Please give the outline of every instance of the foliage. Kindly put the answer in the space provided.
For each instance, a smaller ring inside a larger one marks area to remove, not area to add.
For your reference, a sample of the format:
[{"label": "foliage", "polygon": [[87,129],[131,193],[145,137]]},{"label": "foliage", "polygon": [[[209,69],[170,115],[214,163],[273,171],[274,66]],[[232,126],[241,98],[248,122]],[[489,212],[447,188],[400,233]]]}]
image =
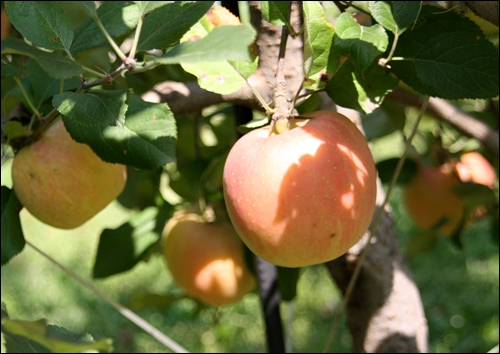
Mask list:
[{"label": "foliage", "polygon": [[[51,121],[62,118],[66,128],[74,140],[87,144],[103,161],[128,165],[129,179],[125,192],[117,199],[129,209],[121,223],[102,230],[95,254],[89,257],[94,278],[107,278],[134,270],[157,253],[161,230],[174,211],[187,205],[198,205],[204,214],[222,211],[222,171],[227,154],[238,137],[234,109],[228,104],[205,107],[193,112],[178,114],[165,103],[148,102],[143,94],[162,81],[197,82],[202,89],[221,95],[234,94],[250,82],[260,63],[254,48],[257,31],[248,23],[237,26],[215,26],[205,15],[214,2],[191,1],[131,2],[103,2],[98,8],[94,2],[51,2],[5,1],[5,9],[14,29],[8,39],[2,35],[2,163],[41,135]],[[303,2],[304,25],[301,31],[304,37],[303,91],[296,104],[301,114],[316,110],[320,103],[315,94],[324,90],[336,104],[361,111],[367,139],[380,148],[373,151],[383,183],[389,181],[402,154],[403,139],[415,117],[410,108],[386,99],[390,92],[402,88],[421,94],[450,100],[492,125],[498,125],[498,117],[487,116],[486,102],[498,96],[498,48],[475,22],[462,14],[414,2],[378,2],[354,4],[370,21],[362,24],[348,12],[341,13],[317,2]],[[443,148],[448,156],[455,157],[461,150],[481,150],[477,140],[467,138],[448,124],[423,123],[413,144],[412,158],[418,155],[431,161],[437,148]],[[25,245],[30,238],[20,212],[22,208],[12,189],[2,184],[2,266],[10,267],[14,260],[27,252]],[[486,218],[498,227],[498,191],[472,188],[457,192],[469,201],[467,205],[472,209],[487,199],[491,208]],[[263,1],[261,14],[271,24],[288,27],[291,35],[297,36],[290,21],[290,10],[285,2]],[[294,271],[281,286],[287,301],[295,298],[298,274]],[[414,173],[415,162],[411,158],[403,167],[403,174],[397,183],[406,183]],[[245,127],[253,128],[269,122],[268,118],[253,121]],[[464,233],[460,229],[455,238],[456,244],[463,247]],[[467,108],[468,99],[483,107],[482,111]],[[20,327],[15,330],[6,323],[6,333],[22,334]],[[261,100],[268,116],[276,109]],[[41,323],[32,324],[42,333],[47,328]],[[483,200],[473,200],[478,191],[485,194]],[[51,250],[56,254],[61,251],[53,244]],[[440,241],[431,235],[433,246]],[[170,295],[162,300],[176,302]]]}]

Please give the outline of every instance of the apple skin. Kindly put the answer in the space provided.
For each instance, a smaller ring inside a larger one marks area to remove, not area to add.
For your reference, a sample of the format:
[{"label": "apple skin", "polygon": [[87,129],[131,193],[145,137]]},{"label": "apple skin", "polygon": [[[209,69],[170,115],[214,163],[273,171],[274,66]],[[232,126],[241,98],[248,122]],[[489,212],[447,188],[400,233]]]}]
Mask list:
[{"label": "apple skin", "polygon": [[18,198],[23,205],[31,214],[44,223],[57,228],[68,229],[76,228],[86,222],[104,208],[121,193],[125,185],[126,179],[126,166],[104,162],[94,153],[88,145],[79,143],[73,140],[65,128],[62,120],[58,120],[44,134],[37,142],[20,150],[14,158],[12,169],[13,188]]},{"label": "apple skin", "polygon": [[488,160],[479,153],[474,151],[465,153],[460,156],[460,160],[455,166],[457,174],[462,182],[472,182],[478,184],[482,184],[492,189],[495,187],[497,177],[494,169]]},{"label": "apple skin", "polygon": [[292,119],[289,131],[279,134],[270,134],[270,127],[265,127],[251,131],[238,140],[231,150],[226,161],[223,174],[223,188],[227,210],[234,227],[245,244],[259,257],[275,265],[294,268],[327,262],[341,256],[361,238],[369,226],[375,209],[376,189],[376,171],[372,155],[364,136],[350,120],[341,114],[329,111],[319,111],[306,115],[314,119]]},{"label": "apple skin", "polygon": [[225,305],[239,301],[255,287],[255,278],[247,268],[244,258],[243,246],[234,229],[229,223],[207,223],[202,216],[193,213],[181,212],[175,214],[166,224],[162,233],[162,249],[165,260],[175,282],[189,295],[209,305],[216,306]]},{"label": "apple skin", "polygon": [[464,204],[461,198],[451,189],[461,183],[448,163],[438,167],[427,166],[417,162],[417,172],[415,175],[403,189],[403,201],[409,215],[417,226],[424,230],[428,229],[434,226],[441,220],[446,217],[448,222],[437,228],[437,232],[444,236],[450,236],[458,227],[464,215]]}]

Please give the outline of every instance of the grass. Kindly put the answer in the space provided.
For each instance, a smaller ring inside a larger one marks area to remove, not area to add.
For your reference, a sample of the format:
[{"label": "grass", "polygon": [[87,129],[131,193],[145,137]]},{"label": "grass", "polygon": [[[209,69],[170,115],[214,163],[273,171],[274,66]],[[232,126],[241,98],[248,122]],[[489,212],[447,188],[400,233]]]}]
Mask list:
[{"label": "grass", "polygon": [[[486,352],[498,343],[498,264],[498,247],[489,240],[488,223],[480,223],[467,231],[465,250],[459,250],[446,239],[441,239],[433,250],[414,259],[409,262],[421,294],[429,326],[430,352]],[[6,303],[10,318],[28,320],[47,319],[49,323],[56,324],[78,333],[87,332],[97,338],[113,337],[115,352],[166,352],[166,348],[126,319],[104,302],[29,247],[2,268],[1,300]],[[144,308],[137,313],[191,352],[266,352],[266,346],[262,315],[257,293],[252,293],[239,303],[219,309],[200,307],[194,300],[184,299],[167,308]],[[303,268],[298,286],[298,295],[293,304],[281,304],[281,312],[289,337],[289,347],[295,352],[316,352],[322,350],[333,322],[333,315],[340,302],[339,292],[323,266]],[[60,262],[89,280],[101,230],[118,226],[128,218],[131,212],[114,202],[101,213],[82,227],[69,231],[58,230],[40,223],[23,210],[21,216],[25,237]],[[159,294],[176,294],[180,290],[174,285],[161,257],[154,256],[147,262],[141,262],[130,271],[102,280],[93,281],[94,285],[114,299],[124,304],[135,295],[147,292]],[[399,191],[395,190],[391,203],[396,220],[396,229],[401,245],[405,247],[409,236],[414,230],[399,202]],[[335,352],[351,351],[350,337],[343,324],[333,346]],[[10,184],[4,178],[6,165],[2,169],[2,184]]]}]

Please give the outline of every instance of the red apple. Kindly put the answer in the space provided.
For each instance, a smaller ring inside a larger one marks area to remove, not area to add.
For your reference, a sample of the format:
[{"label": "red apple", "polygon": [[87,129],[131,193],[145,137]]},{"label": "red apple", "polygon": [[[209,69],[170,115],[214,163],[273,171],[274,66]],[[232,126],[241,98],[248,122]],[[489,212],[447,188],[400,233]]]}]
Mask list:
[{"label": "red apple", "polygon": [[458,186],[460,182],[449,163],[438,167],[427,166],[417,163],[418,168],[417,173],[403,189],[403,201],[409,215],[418,227],[424,230],[434,227],[442,220],[445,222],[435,230],[444,236],[450,236],[458,227],[464,215],[464,204],[461,198],[453,191],[453,187]]},{"label": "red apple", "polygon": [[229,153],[223,172],[223,183],[226,206],[233,225],[244,243],[257,255],[268,262],[285,267],[301,267],[330,261],[342,255],[360,239],[369,226],[375,209],[376,187],[376,171],[373,159],[365,137],[351,121],[343,115],[328,110],[307,114],[310,119],[291,119],[289,131],[279,134],[271,134],[268,126],[250,132],[238,140]]},{"label": "red apple", "polygon": [[193,213],[181,212],[174,215],[166,224],[162,234],[162,248],[165,260],[175,282],[189,295],[209,305],[218,306],[239,301],[254,288],[255,284],[254,276],[248,270],[245,263],[243,246],[230,223],[207,223],[202,216]]},{"label": "red apple", "polygon": [[460,155],[460,161],[456,165],[456,171],[462,182],[471,182],[484,185],[494,189],[496,182],[496,174],[494,169],[487,159],[477,152],[468,152]]},{"label": "red apple", "polygon": [[30,213],[44,223],[61,229],[70,229],[80,226],[99,212],[120,194],[126,183],[126,167],[122,165],[107,163],[101,160],[91,149],[88,145],[75,142],[64,127],[63,121],[59,120],[51,126],[37,142],[20,150],[14,158],[12,169],[13,188],[19,200]]}]

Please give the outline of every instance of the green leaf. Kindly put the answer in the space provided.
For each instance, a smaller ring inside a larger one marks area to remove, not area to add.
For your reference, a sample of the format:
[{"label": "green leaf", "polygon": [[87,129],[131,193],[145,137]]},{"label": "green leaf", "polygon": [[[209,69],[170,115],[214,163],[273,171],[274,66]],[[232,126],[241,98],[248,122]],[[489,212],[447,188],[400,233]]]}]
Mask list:
[{"label": "green leaf", "polygon": [[455,32],[441,35],[429,40],[423,49],[413,60],[417,76],[424,85],[443,98],[450,99],[467,99],[490,98],[497,96],[499,88],[498,83],[499,78],[498,51],[491,42],[484,38],[479,38],[468,32]]},{"label": "green leaf", "polygon": [[199,21],[210,8],[214,2],[210,1],[182,2],[177,1],[166,5],[154,11],[146,16],[143,25],[139,41],[138,50],[164,49],[177,44],[182,37],[195,23]]},{"label": "green leaf", "polygon": [[115,229],[105,229],[101,234],[93,271],[93,278],[104,278],[130,269],[143,259],[150,247],[155,244],[160,237],[162,229],[169,215],[165,212],[161,213],[156,207],[149,207],[135,215],[126,223]]},{"label": "green leaf", "polygon": [[301,102],[300,105],[296,106],[297,112],[301,115],[317,111],[321,104],[321,99],[320,95],[316,94],[312,94],[312,95],[308,97],[305,101]]},{"label": "green leaf", "polygon": [[[390,183],[392,179],[400,159],[401,158],[392,158],[380,162],[376,164],[377,172],[378,170],[379,177],[384,184]],[[417,171],[417,164],[413,160],[406,158],[404,162],[397,180],[396,183],[406,184],[414,177]]]},{"label": "green leaf", "polygon": [[211,62],[231,60],[251,61],[252,59],[249,53],[248,46],[254,41],[256,34],[255,30],[249,25],[241,25],[239,26],[224,26],[216,27],[204,37],[197,41],[193,42],[189,41],[181,43],[173,48],[160,58],[148,57],[158,63],[163,64]]},{"label": "green leaf", "polygon": [[354,63],[347,61],[341,67],[325,87],[326,92],[336,104],[353,109],[361,109],[366,113],[370,113],[381,105],[386,94],[397,86],[398,80],[391,75],[388,69],[382,67],[375,63],[362,74],[357,71]]},{"label": "green leaf", "polygon": [[90,17],[97,15],[96,6],[94,1],[80,1],[81,5],[82,4],[87,15]]},{"label": "green leaf", "polygon": [[286,1],[261,1],[261,9],[262,17],[267,21],[277,26],[283,26],[288,24],[290,15],[289,14],[288,5]]},{"label": "green leaf", "polygon": [[13,54],[24,55],[35,59],[42,68],[52,77],[56,79],[65,79],[78,76],[83,72],[79,64],[68,58],[54,53],[49,53],[36,48],[29,45],[23,41],[13,38],[9,38],[2,41],[2,54]]},{"label": "green leaf", "polygon": [[362,72],[370,66],[377,56],[381,55],[387,49],[388,41],[387,35],[383,27],[379,25],[368,27],[361,26],[353,19],[349,13],[343,13],[338,17],[335,29],[334,44],[337,49],[342,53],[350,56],[360,72]]},{"label": "green leaf", "polygon": [[[30,59],[26,64],[26,71],[30,84],[29,90],[35,107],[40,108],[45,101],[61,91],[61,80],[51,78],[36,61]],[[63,80],[63,90],[72,90],[77,88],[82,84],[78,78]],[[52,104],[50,108],[52,110]]]},{"label": "green leaf", "polygon": [[172,1],[134,1],[134,2],[138,7],[141,12],[142,15],[145,15],[163,6],[174,2]]},{"label": "green leaf", "polygon": [[366,115],[362,115],[362,123],[366,138],[370,141],[392,133],[397,130],[401,130],[404,128],[405,120],[405,114],[404,107],[398,103],[385,100],[379,108]]},{"label": "green leaf", "polygon": [[25,241],[20,220],[19,213],[22,208],[22,206],[13,190],[1,185],[1,264],[2,266],[8,263],[12,258],[23,250],[25,245]]},{"label": "green leaf", "polygon": [[82,126],[116,125],[124,121],[127,108],[126,102],[128,90],[119,90],[115,91],[103,90],[90,90],[83,93],[63,92],[54,96],[53,103],[60,113],[78,124]]},{"label": "green leaf", "polygon": [[[198,84],[206,90],[221,94],[229,94],[236,91],[246,84],[246,79],[255,72],[258,63],[258,59],[256,56],[252,62],[242,61],[235,61],[229,60],[214,62],[181,63],[182,68],[186,71],[194,75],[198,78]],[[184,36],[183,41],[194,36],[204,38],[208,33],[206,29],[199,22]],[[232,42],[239,38],[231,36],[232,37],[226,38],[226,42]],[[247,26],[246,24],[241,26],[222,26],[220,27],[233,28]],[[248,54],[248,47],[246,50]]]},{"label": "green leaf", "polygon": [[112,163],[118,163],[133,166],[140,169],[154,170],[162,167],[171,162],[175,162],[175,150],[177,133],[174,117],[167,104],[155,104],[142,101],[138,96],[131,94],[125,118],[125,123],[114,125],[103,124],[92,126],[82,126],[76,121],[64,116],[63,119],[66,127],[72,138],[79,142],[88,144],[97,155],[105,161]]},{"label": "green leaf", "polygon": [[[140,16],[140,11],[137,5],[130,2],[122,1],[105,1],[97,10],[97,16],[110,36],[115,37],[121,36],[130,32],[136,27]],[[73,54],[97,47],[108,42],[93,18],[86,18],[74,31],[75,35],[75,39],[70,49]]]},{"label": "green leaf", "polygon": [[24,37],[35,45],[46,49],[53,50],[62,49],[69,50],[73,39],[73,31],[72,26],[57,2],[51,1],[10,1],[5,3],[6,10],[10,20],[14,26]]},{"label": "green leaf", "polygon": [[421,3],[414,1],[373,1],[368,3],[371,14],[375,20],[385,28],[395,34],[401,34],[410,26],[414,24],[420,9]]},{"label": "green leaf", "polygon": [[[239,71],[239,63],[235,65],[230,62],[218,62],[214,63],[210,62],[201,62],[203,63],[187,64],[181,64],[184,70],[194,75],[198,78],[198,83],[203,89],[220,94],[229,94],[235,92],[247,83]],[[257,65],[257,58],[252,64],[252,66],[245,66],[249,68],[246,72],[256,69]]]},{"label": "green leaf", "polygon": [[15,76],[22,71],[22,70],[14,66],[9,64],[4,64],[2,61],[1,66],[1,77],[2,81],[4,79],[10,78]]},{"label": "green leaf", "polygon": [[117,201],[126,208],[131,209],[137,209],[142,210],[149,206],[153,206],[158,205],[158,202],[162,197],[159,189],[162,170],[140,170],[133,167],[127,167],[127,180],[124,189],[117,198]]},{"label": "green leaf", "polygon": [[[77,334],[58,326],[52,325],[48,325],[45,319],[34,321],[29,321],[15,320],[7,318],[2,318],[2,331],[12,335],[20,336],[37,343],[43,346],[47,350],[51,352],[72,352],[101,351],[112,352],[112,339],[105,338],[95,342],[89,334]],[[8,343],[11,349],[17,348],[16,343]]]},{"label": "green leaf", "polygon": [[412,30],[405,31],[399,38],[394,55],[405,60],[391,61],[391,71],[416,91],[422,94],[449,99],[462,98],[476,99],[494,97],[498,95],[498,51],[492,43],[485,39],[481,29],[472,21],[453,12],[437,13],[434,6],[423,6],[418,22]]},{"label": "green leaf", "polygon": [[497,203],[497,199],[494,190],[493,190],[486,186],[481,184],[477,184],[470,182],[466,182],[454,187],[453,191],[460,196],[464,203],[466,210],[472,211],[476,208],[480,206],[485,206],[488,208],[494,207]]},{"label": "green leaf", "polygon": [[303,2],[304,16],[304,74],[308,80],[307,88],[314,89],[324,86],[324,82],[320,81],[322,75],[329,71],[337,72],[340,56],[336,56],[337,61],[333,68],[330,56],[330,50],[332,47],[332,43],[335,30],[332,25],[327,22],[325,12],[322,6],[319,2]]}]

